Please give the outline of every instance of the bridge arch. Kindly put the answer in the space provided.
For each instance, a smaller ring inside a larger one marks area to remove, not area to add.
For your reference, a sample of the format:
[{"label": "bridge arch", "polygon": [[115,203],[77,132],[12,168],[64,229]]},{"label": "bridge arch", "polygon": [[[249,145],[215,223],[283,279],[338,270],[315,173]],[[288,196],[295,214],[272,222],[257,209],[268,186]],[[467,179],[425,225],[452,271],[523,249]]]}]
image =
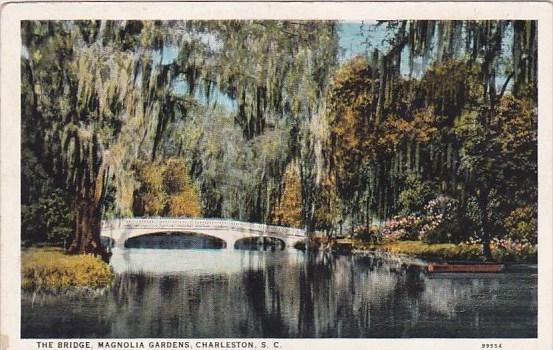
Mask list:
[{"label": "bridge arch", "polygon": [[188,230],[171,230],[169,231],[163,231],[144,233],[140,235],[134,235],[126,239],[123,243],[125,248],[147,248],[170,249],[222,249],[226,248],[227,242],[221,238]]}]

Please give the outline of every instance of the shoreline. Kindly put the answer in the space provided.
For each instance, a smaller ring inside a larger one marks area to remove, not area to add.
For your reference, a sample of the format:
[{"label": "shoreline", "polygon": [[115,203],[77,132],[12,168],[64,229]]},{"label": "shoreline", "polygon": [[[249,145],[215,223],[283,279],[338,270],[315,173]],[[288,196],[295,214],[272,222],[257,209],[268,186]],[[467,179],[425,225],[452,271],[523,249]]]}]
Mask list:
[{"label": "shoreline", "polygon": [[[60,295],[102,295],[111,285],[115,276],[113,269],[110,265],[90,255],[69,255],[64,253],[62,249],[49,247],[22,248],[22,268],[21,272],[22,280],[21,289],[25,294]],[[375,244],[354,240],[349,240],[350,246],[346,249],[335,241],[324,249],[320,244],[316,249],[311,243],[307,249],[295,249],[303,251],[309,250],[318,251],[328,250],[334,252],[354,256],[368,256],[384,260],[389,262],[425,268],[432,263],[456,263],[479,264],[486,263],[480,257],[480,245],[464,246],[460,244],[428,244],[418,241],[400,241]],[[491,262],[505,265],[506,272],[537,272],[537,261],[533,261],[531,257],[519,257],[519,260],[497,259]]]},{"label": "shoreline", "polygon": [[[406,259],[412,259],[417,261],[421,264],[438,263],[485,263],[481,253],[481,245],[477,244],[470,245],[466,244],[441,243],[431,244],[418,241],[400,241],[381,243],[368,243],[357,240],[351,240],[351,253],[356,255],[375,254],[381,257],[389,257],[391,256]],[[486,263],[497,263],[507,265],[537,265],[537,256],[527,255],[502,255],[502,248],[494,247],[492,250],[493,260]]]},{"label": "shoreline", "polygon": [[[351,251],[351,256],[367,257],[371,257],[384,260],[389,263],[403,264],[420,268],[425,268],[432,263],[457,263],[476,264],[483,262],[475,260],[469,261],[465,260],[461,261],[450,260],[452,261],[442,261],[424,258],[402,253],[392,253],[381,250],[359,250],[355,249]],[[500,273],[538,273],[538,264],[531,262],[522,262],[518,263],[510,262],[501,262],[506,268]],[[464,276],[468,274],[473,274],[478,272],[470,273],[466,272],[464,273],[455,273],[455,275],[460,275]],[[480,274],[492,275],[497,275],[497,273],[477,273]],[[451,275],[451,273],[441,273],[441,275]]]}]

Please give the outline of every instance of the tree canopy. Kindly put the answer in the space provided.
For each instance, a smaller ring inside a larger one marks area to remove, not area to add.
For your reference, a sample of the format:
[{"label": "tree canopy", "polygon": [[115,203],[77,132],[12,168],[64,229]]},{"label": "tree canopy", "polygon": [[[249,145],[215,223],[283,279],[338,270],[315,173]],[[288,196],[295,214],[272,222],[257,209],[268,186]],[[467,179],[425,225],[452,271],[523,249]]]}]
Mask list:
[{"label": "tree canopy", "polygon": [[[142,215],[223,217],[301,227],[329,233],[346,223],[353,230],[400,215],[422,215],[430,203],[450,203],[457,224],[442,240],[460,241],[474,234],[487,246],[492,237],[525,237],[534,241],[537,194],[537,38],[536,21],[381,21],[374,27],[386,33],[385,42],[363,55],[339,62],[340,23],[329,21],[22,21],[22,176],[23,232],[25,239],[72,239],[71,251],[105,254],[99,240],[101,218]],[[41,217],[48,217],[47,233],[38,233]]]}]

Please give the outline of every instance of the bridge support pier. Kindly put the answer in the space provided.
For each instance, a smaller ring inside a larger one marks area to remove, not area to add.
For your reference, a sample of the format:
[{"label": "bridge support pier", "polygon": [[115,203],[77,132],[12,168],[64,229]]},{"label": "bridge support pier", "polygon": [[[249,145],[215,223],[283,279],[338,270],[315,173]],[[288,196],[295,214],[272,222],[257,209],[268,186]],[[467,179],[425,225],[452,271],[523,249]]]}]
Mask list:
[{"label": "bridge support pier", "polygon": [[115,241],[113,247],[116,248],[122,249],[125,248],[125,240],[123,239],[119,239]]},{"label": "bridge support pier", "polygon": [[236,242],[236,239],[225,239],[225,243],[226,245],[225,249],[234,249],[234,246]]}]

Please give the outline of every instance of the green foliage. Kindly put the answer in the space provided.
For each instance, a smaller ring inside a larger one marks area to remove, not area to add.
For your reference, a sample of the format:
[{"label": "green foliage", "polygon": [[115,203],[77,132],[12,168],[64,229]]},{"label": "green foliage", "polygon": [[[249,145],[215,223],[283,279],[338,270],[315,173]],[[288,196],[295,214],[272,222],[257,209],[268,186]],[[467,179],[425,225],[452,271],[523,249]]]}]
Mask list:
[{"label": "green foliage", "polygon": [[404,254],[434,260],[444,260],[448,261],[455,260],[471,260],[473,261],[481,259],[481,247],[477,244],[455,244],[449,243],[431,244],[418,241],[390,241],[381,243],[365,245],[358,243],[362,249],[369,249],[387,252],[397,254]]},{"label": "green foliage", "polygon": [[425,73],[419,85],[419,93],[424,99],[424,105],[433,107],[435,112],[443,122],[449,122],[450,118],[458,116],[466,107],[478,104],[483,92],[482,86],[477,79],[480,73],[478,65],[470,65],[466,62],[462,60],[449,59],[442,62],[433,64]]},{"label": "green foliage", "polygon": [[374,243],[381,242],[383,237],[382,236],[380,230],[375,226],[369,227],[371,228],[362,227],[355,230],[353,237],[357,240],[364,242]]},{"label": "green foliage", "polygon": [[420,238],[420,232],[428,222],[427,218],[419,216],[408,215],[410,216],[397,216],[385,222],[378,232],[379,238],[383,241],[388,241],[390,242],[398,240],[414,240]]},{"label": "green foliage", "polygon": [[[534,182],[537,166],[537,113],[528,101],[516,99],[510,95],[497,102],[497,107],[492,110],[486,109],[476,113],[465,113],[459,120],[453,129],[462,144],[460,151],[461,159],[460,170],[464,171],[486,184],[500,180],[499,184],[508,187],[503,189],[512,191],[519,186],[514,183],[519,180]],[[523,174],[529,175],[527,179],[521,178]]]},{"label": "green foliage", "polygon": [[512,240],[508,238],[506,239],[494,239],[491,243],[493,258],[498,261],[517,263],[536,263],[537,259],[538,249],[537,245],[527,241]]},{"label": "green foliage", "polygon": [[[488,244],[493,236],[532,237],[532,225],[522,220],[517,208],[535,207],[537,200],[537,53],[535,21],[383,21],[389,35],[385,48],[366,57],[356,57],[338,67],[338,24],[327,21],[23,21],[22,26],[22,166],[24,235],[38,235],[39,216],[46,215],[51,225],[40,239],[62,239],[72,215],[80,220],[75,237],[80,251],[98,242],[82,242],[77,237],[98,237],[97,227],[102,215],[153,215],[230,217],[255,222],[273,222],[331,232],[344,222],[369,230],[374,218],[385,220],[398,215],[419,217],[424,204],[441,193],[450,198],[455,208],[430,214],[424,240],[455,243],[472,234]],[[166,52],[177,50],[177,56],[168,60]],[[414,70],[418,58],[423,63],[419,72]],[[402,67],[408,57],[409,75]],[[404,237],[415,237],[414,228]]]},{"label": "green foliage", "polygon": [[[411,256],[433,260],[453,261],[457,260],[466,261],[482,261],[482,249],[480,244],[476,243],[463,243],[459,244],[447,243],[438,243],[432,244],[419,241],[408,241],[391,241],[375,243],[369,243],[361,241],[354,241],[354,247],[356,249],[381,251],[396,254],[403,254]],[[537,260],[537,247],[529,244],[520,247],[502,246],[496,243],[492,243],[492,250],[493,260],[497,262],[535,263]]]},{"label": "green foliage", "polygon": [[[24,54],[21,61],[22,75],[22,104],[23,142],[40,162],[48,178],[69,197],[74,216],[79,222],[75,225],[74,240],[70,250],[77,252],[88,252],[105,256],[99,240],[99,231],[101,216],[111,180],[119,181],[125,154],[134,146],[124,140],[133,132],[141,113],[135,109],[138,104],[148,109],[152,106],[141,94],[143,90],[137,87],[135,78],[139,64],[135,64],[137,57],[130,46],[134,45],[133,38],[141,29],[130,22],[111,22],[104,25],[98,22],[50,21],[22,21],[22,42]],[[146,59],[150,54],[144,51],[139,60]],[[47,192],[34,194],[35,198],[44,196]],[[150,79],[145,71],[142,78]]]},{"label": "green foliage", "polygon": [[367,63],[362,57],[356,57],[344,65],[336,72],[329,89],[328,100],[328,110],[327,115],[330,131],[329,155],[331,166],[338,190],[342,198],[349,198],[358,189],[361,170],[375,154],[378,136],[375,132],[374,112],[374,103],[377,96],[378,88],[376,80],[378,75]]},{"label": "green foliage", "polygon": [[315,208],[315,212],[313,220],[313,228],[316,230],[326,231],[328,234],[332,231],[337,231],[342,211],[342,203],[337,192],[336,181],[330,176],[324,178],[320,184],[316,187]]},{"label": "green foliage", "polygon": [[529,242],[533,244],[537,244],[537,212],[534,207],[526,206],[514,209],[504,220],[504,226],[507,233],[506,238],[514,241],[525,242]]},{"label": "green foliage", "polygon": [[419,236],[422,241],[428,243],[442,243],[453,242],[458,243],[468,237],[465,232],[463,236],[463,228],[460,224],[458,208],[459,203],[457,200],[444,196],[439,196],[426,204],[424,208],[424,219],[425,223],[420,230]]},{"label": "green foliage", "polygon": [[[97,207],[96,221],[102,212],[111,215],[130,215],[134,212],[145,212],[151,215],[199,215],[200,211],[193,198],[202,197],[201,206],[206,215],[267,222],[277,198],[280,180],[290,158],[301,158],[303,163],[314,162],[314,152],[311,145],[310,120],[320,107],[329,76],[337,58],[337,32],[335,22],[279,21],[83,21],[37,22],[27,21],[21,26],[25,56],[22,58],[24,122],[40,128],[25,130],[24,138],[38,141],[33,150],[40,159],[42,148],[46,150],[45,165],[48,177],[55,177],[69,194],[75,197],[84,192],[84,198],[73,198],[88,203],[75,207]],[[197,190],[162,189],[146,171],[136,178],[133,167],[134,161],[156,163],[169,158],[185,160]],[[301,172],[301,182],[312,181],[317,174]],[[177,50],[177,57],[166,60],[166,53]],[[166,192],[181,194],[176,197],[167,196]],[[308,206],[306,201],[301,202],[302,209]],[[135,195],[142,192],[138,201]]]},{"label": "green foliage", "polygon": [[[369,219],[372,215],[385,219],[402,214],[389,222],[399,221],[415,213],[424,222],[419,237],[428,242],[459,242],[476,236],[488,247],[492,237],[504,235],[503,224],[506,216],[517,207],[536,204],[537,146],[536,95],[527,95],[514,84],[510,90],[509,80],[521,69],[527,72],[535,70],[534,57],[522,62],[521,52],[534,56],[533,46],[523,40],[521,33],[525,33],[528,40],[535,40],[533,22],[490,21],[474,22],[391,21],[383,22],[391,35],[388,50],[383,56],[376,52],[371,59],[357,58],[343,64],[337,71],[329,88],[326,118],[329,124],[330,141],[327,145],[330,174],[336,177],[339,199],[343,202],[344,214],[352,219],[353,225],[358,225],[359,212]],[[505,31],[509,27],[514,31],[513,46],[519,48],[511,56],[497,48],[506,40]],[[423,214],[422,206],[439,193],[444,194],[451,205],[438,206]],[[409,48],[410,75],[406,77],[401,68],[403,61],[402,50]],[[389,229],[384,236],[400,238],[409,236],[406,229]],[[418,78],[413,78],[413,61],[422,57],[424,67]],[[499,91],[496,76],[499,70],[504,70],[505,82]],[[459,42],[464,40],[468,54],[460,55]],[[533,77],[521,84],[531,86],[535,83]]]},{"label": "green foliage", "polygon": [[22,219],[22,239],[34,242],[42,242],[47,241],[58,244],[64,242],[70,243],[73,237],[74,227],[74,217],[67,203],[67,199],[62,191],[58,189],[48,194],[44,194],[37,202],[29,205],[22,205],[21,215]]},{"label": "green foliage", "polygon": [[405,179],[404,185],[405,189],[399,193],[398,200],[400,214],[407,215],[414,213],[421,213],[425,205],[435,195],[429,183],[421,181],[420,177],[415,174],[409,174]]}]

